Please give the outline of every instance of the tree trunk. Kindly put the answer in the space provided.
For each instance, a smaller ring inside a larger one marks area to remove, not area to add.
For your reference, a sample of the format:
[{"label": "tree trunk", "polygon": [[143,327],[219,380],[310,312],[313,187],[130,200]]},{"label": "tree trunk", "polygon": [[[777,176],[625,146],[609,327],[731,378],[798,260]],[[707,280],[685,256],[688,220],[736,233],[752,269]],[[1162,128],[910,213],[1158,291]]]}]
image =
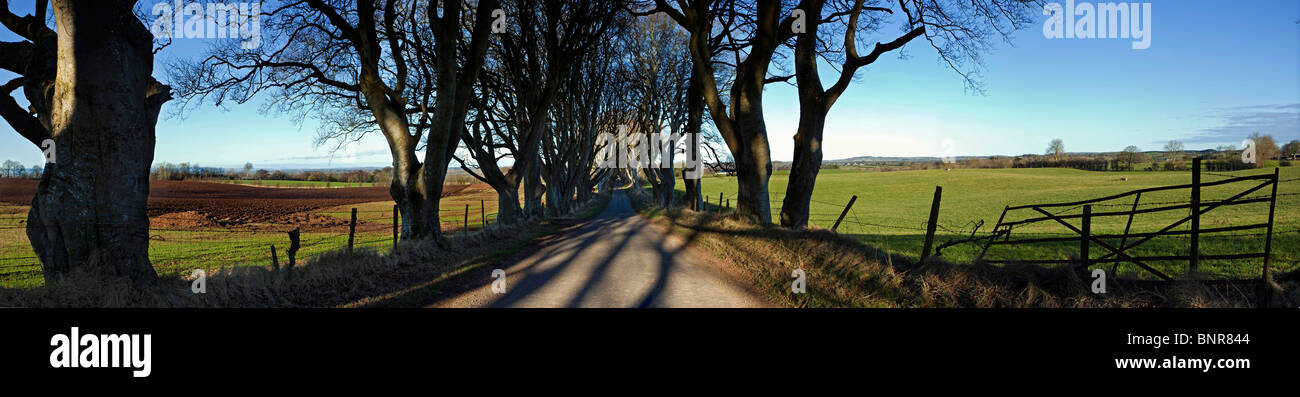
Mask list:
[{"label": "tree trunk", "polygon": [[[859,16],[864,6],[864,1],[856,1],[845,33],[845,61],[840,67],[840,77],[828,90],[823,87],[819,73],[818,51],[824,44],[819,38],[820,20],[814,20],[806,26],[808,31],[796,38],[794,53],[795,74],[800,102],[800,119],[795,139],[795,153],[781,215],[781,225],[792,228],[804,228],[808,225],[810,201],[822,159],[822,140],[826,117],[829,110],[847,87],[858,69],[874,62],[884,53],[898,49],[911,40],[924,35],[925,27],[920,25],[892,42],[877,43],[866,57],[858,57],[855,40]],[[804,11],[811,15],[822,15],[825,2],[821,0],[812,0],[804,3]]]},{"label": "tree trunk", "polygon": [[520,206],[518,183],[511,183],[509,188],[496,189],[498,194],[498,211],[497,222],[504,225],[512,224],[521,220],[523,216],[523,212]]},{"label": "tree trunk", "polygon": [[664,159],[664,165],[656,170],[659,174],[659,183],[656,187],[659,197],[660,205],[665,208],[670,208],[674,205],[675,175],[673,166],[675,159],[674,152],[676,141],[670,141],[668,148],[662,155]]},{"label": "tree trunk", "polygon": [[741,69],[740,74],[749,76],[739,80],[733,92],[735,107],[735,138],[740,144],[732,150],[736,168],[738,186],[736,210],[738,216],[751,219],[763,224],[771,224],[771,211],[768,185],[772,169],[770,151],[762,105],[763,80],[766,75],[766,63],[761,63],[761,67],[752,65]]},{"label": "tree trunk", "polygon": [[399,161],[398,167],[394,167],[395,177],[390,187],[390,194],[398,206],[401,219],[401,241],[410,241],[427,238],[441,238],[440,219],[437,212],[440,189],[436,192],[437,196],[431,195],[430,190],[426,188],[425,165],[415,164]]},{"label": "tree trunk", "polygon": [[763,224],[771,224],[771,215],[768,182],[771,172],[771,163],[765,136],[761,136],[764,143],[760,146],[752,146],[741,152],[735,154],[737,181],[738,186],[736,212],[738,217],[747,218]]},{"label": "tree trunk", "polygon": [[560,182],[560,176],[553,176],[545,185],[546,192],[545,196],[546,206],[546,215],[550,217],[558,217],[568,213],[571,201],[572,194],[572,190],[567,188],[568,185]]},{"label": "tree trunk", "polygon": [[530,155],[534,158],[525,165],[524,191],[525,195],[524,212],[526,216],[530,217],[542,214],[542,197],[545,191],[545,187],[541,181],[540,166],[539,162],[537,158],[540,154],[535,151]]},{"label": "tree trunk", "polygon": [[[360,78],[363,93],[372,112],[381,123],[394,157],[395,176],[391,192],[398,204],[403,218],[402,235],[404,240],[431,238],[441,243],[440,201],[448,167],[464,130],[473,86],[481,71],[488,45],[489,27],[493,20],[487,12],[475,16],[474,28],[464,52],[457,50],[462,38],[459,2],[444,3],[443,17],[429,19],[429,27],[433,34],[436,56],[436,99],[427,139],[423,165],[416,160],[416,141],[410,137],[410,125],[406,117],[406,103],[390,97],[390,88],[383,83],[377,57],[383,52],[372,44],[378,41],[373,22],[367,17],[359,20],[360,30],[367,39],[360,42],[358,51],[362,53],[364,61]],[[374,12],[371,2],[358,2],[360,13],[367,16]],[[496,9],[500,4],[495,0],[485,0],[479,5],[486,9]]]},{"label": "tree trunk", "polygon": [[782,208],[780,221],[782,226],[797,229],[807,228],[809,222],[810,202],[823,156],[821,144],[823,135],[826,113],[805,106],[801,114],[797,132],[794,138],[795,142],[794,159],[791,167],[787,189]]},{"label": "tree trunk", "polygon": [[692,68],[692,74],[688,84],[688,89],[686,93],[686,104],[688,108],[687,121],[685,128],[687,143],[687,160],[688,168],[683,170],[683,179],[685,186],[685,195],[686,205],[689,209],[698,211],[702,209],[702,201],[701,180],[689,178],[687,173],[693,173],[698,176],[702,175],[703,163],[699,149],[700,136],[702,125],[704,108],[702,88],[697,69]]},{"label": "tree trunk", "polygon": [[665,208],[671,208],[674,204],[675,175],[672,168],[663,168],[658,170],[660,174],[659,197],[660,205]]},{"label": "tree trunk", "polygon": [[54,162],[48,163],[29,212],[27,234],[40,260],[47,283],[75,270],[97,275],[127,277],[140,284],[152,284],[157,276],[149,260],[149,222],[146,204],[149,191],[149,172],[154,155],[155,125],[162,104],[170,99],[170,89],[152,80],[152,36],[132,12],[133,0],[65,0],[53,2],[57,26],[58,63],[50,114],[52,136],[56,149]]},{"label": "tree trunk", "polygon": [[690,44],[694,68],[704,90],[704,101],[720,134],[726,142],[735,162],[738,186],[736,211],[738,216],[764,224],[771,224],[770,200],[768,196],[768,183],[771,172],[770,148],[763,113],[763,92],[769,64],[784,34],[779,26],[785,16],[781,14],[781,3],[774,1],[758,2],[754,37],[749,55],[736,67],[730,95],[731,113],[717,91],[717,85],[713,75],[713,50],[709,43],[712,22],[707,18],[710,1],[696,3],[696,8],[690,12],[693,19],[680,21],[691,29]]},{"label": "tree trunk", "polygon": [[754,74],[756,77],[746,80],[748,84],[740,84],[732,93],[741,99],[735,101],[736,137],[740,144],[732,149],[736,169],[738,189],[736,210],[737,216],[765,224],[771,224],[771,209],[768,185],[772,169],[769,144],[765,123],[762,112],[762,80],[766,72]]},{"label": "tree trunk", "polygon": [[[796,38],[794,59],[800,106],[800,117],[795,137],[794,157],[787,186],[786,194],[781,209],[780,222],[782,226],[797,229],[807,228],[809,220],[810,201],[822,159],[822,143],[824,124],[829,103],[833,103],[835,94],[828,95],[821,83],[816,60],[817,40],[820,24],[815,22],[808,25],[808,32]],[[813,15],[821,15],[824,1],[813,0],[806,11]],[[840,77],[851,76],[853,65],[847,65]],[[850,25],[855,24],[858,11],[855,7]],[[849,32],[847,45],[852,46],[853,33]],[[840,81],[832,91],[843,90]],[[851,50],[848,58],[854,58]],[[859,1],[854,7],[863,5]]]},{"label": "tree trunk", "polygon": [[682,173],[684,188],[683,204],[684,208],[698,211],[699,209],[695,199],[700,194],[697,187],[699,181],[687,178],[687,174],[689,171],[683,168]]},{"label": "tree trunk", "polygon": [[546,173],[548,179],[542,180],[545,191],[544,197],[545,203],[544,208],[546,217],[556,217],[560,215],[559,206],[560,206],[559,199],[562,196],[559,192],[560,185],[557,178],[551,173]]}]

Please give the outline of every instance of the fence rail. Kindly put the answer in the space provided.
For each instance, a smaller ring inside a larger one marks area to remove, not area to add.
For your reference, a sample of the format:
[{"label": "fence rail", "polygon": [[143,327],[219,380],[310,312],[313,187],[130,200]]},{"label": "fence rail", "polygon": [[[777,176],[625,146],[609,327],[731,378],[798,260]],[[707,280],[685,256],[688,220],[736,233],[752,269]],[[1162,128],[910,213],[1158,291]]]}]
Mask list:
[{"label": "fence rail", "polygon": [[[1070,264],[1079,269],[1086,269],[1099,264],[1112,264],[1112,274],[1121,263],[1130,263],[1166,281],[1171,281],[1175,278],[1151,266],[1149,262],[1170,261],[1186,261],[1188,274],[1197,273],[1201,260],[1237,260],[1262,259],[1259,278],[1239,281],[1258,283],[1260,305],[1267,301],[1267,283],[1272,257],[1272,241],[1275,229],[1275,215],[1280,171],[1275,168],[1273,173],[1240,177],[1230,176],[1226,179],[1203,183],[1201,159],[1194,159],[1192,168],[1193,182],[1188,184],[1141,189],[1094,199],[1069,202],[1007,206],[990,235],[985,240],[979,259],[989,263],[1005,263]],[[998,246],[1010,246],[1079,241],[1079,255],[1077,259],[983,259],[991,247]],[[1264,229],[1264,247],[1262,251],[1209,254],[1203,253],[1199,245],[1202,235]],[[1205,228],[1201,227],[1201,219],[1206,213],[1221,208],[1265,203],[1269,206],[1267,222]],[[1168,236],[1189,236],[1188,253],[1181,255],[1136,255],[1133,251],[1154,239]],[[1169,212],[1187,209],[1190,214],[1154,232],[1132,232],[1133,220],[1137,215]],[[1073,233],[1066,237],[1011,239],[1015,229],[1035,224],[1053,222]],[[1180,190],[1188,190],[1188,202],[1149,208],[1140,208],[1143,193]],[[1224,200],[1201,201],[1202,188],[1262,181]],[[1123,234],[1091,234],[1091,224],[1094,220],[1108,217],[1126,217],[1127,221]],[[1128,211],[1092,212],[1093,206],[1128,197],[1134,197]],[[1015,221],[1006,221],[1008,214],[1027,210],[1041,215]],[[1079,214],[1064,215],[1068,211],[1048,212],[1047,208],[1080,207],[1084,210]],[[1264,188],[1272,188],[1266,197],[1246,197]],[[1093,246],[1103,249],[1106,253],[1095,257],[1090,253]],[[1186,224],[1190,224],[1189,230],[1173,230]],[[1070,220],[1078,220],[1079,225],[1072,224]]]},{"label": "fence rail", "polygon": [[[815,200],[808,222],[841,233],[866,233],[854,236],[869,244],[883,243],[890,250],[905,247],[923,260],[931,256],[941,256],[944,249],[969,244],[971,258],[989,263],[1029,263],[1088,267],[1109,264],[1113,275],[1121,264],[1132,264],[1141,272],[1152,274],[1162,282],[1173,279],[1170,263],[1182,261],[1193,271],[1203,261],[1238,261],[1263,260],[1258,268],[1218,268],[1220,280],[1203,280],[1209,283],[1262,283],[1272,269],[1274,236],[1300,233],[1300,229],[1278,230],[1275,218],[1278,198],[1300,196],[1300,193],[1278,193],[1279,184],[1298,182],[1300,178],[1280,179],[1280,169],[1264,174],[1236,175],[1207,172],[1212,170],[1231,171],[1211,163],[1192,160],[1192,183],[1143,188],[1086,200],[1005,206],[996,224],[974,219],[962,224],[942,222],[938,216],[942,193],[937,192],[931,203],[930,217],[912,222],[898,219],[897,214],[859,215],[862,200],[856,194],[838,203]],[[1248,217],[1225,223],[1213,217],[1214,223],[1202,227],[1200,218],[1245,205],[1268,205],[1267,220],[1256,219],[1264,214],[1252,211]],[[992,247],[1032,246],[1032,254],[1054,257],[1030,258],[1003,258],[988,255]],[[737,196],[732,192],[705,197],[707,212],[730,212],[729,200]],[[1201,242],[1217,246],[1240,242],[1242,238],[1263,242],[1264,247],[1233,247],[1222,252],[1204,252]],[[775,218],[784,195],[780,192],[769,192]],[[1182,239],[1178,243],[1155,247],[1154,239]],[[1208,200],[1201,197],[1202,191],[1213,188],[1216,198]],[[882,234],[870,234],[867,229],[887,231]],[[1157,222],[1166,218],[1170,218],[1168,226]],[[1171,216],[1182,211],[1188,216]],[[995,225],[991,231],[984,231],[988,225]],[[1145,222],[1134,223],[1140,215]],[[937,237],[947,235],[943,242]]]},{"label": "fence rail", "polygon": [[[334,224],[304,229],[302,225],[259,225],[180,227],[150,227],[150,260],[161,270],[170,267],[183,269],[214,267],[219,263],[226,266],[278,264],[279,260],[272,258],[272,246],[281,249],[289,246],[291,239],[285,234],[298,229],[300,240],[296,259],[300,262],[306,258],[336,249],[351,251],[361,247],[386,248],[396,244],[400,233],[400,218],[396,206],[391,210],[372,210],[336,208],[315,210],[306,213],[340,218],[345,224]],[[0,281],[15,277],[38,278],[41,271],[39,257],[35,255],[26,239],[26,214],[15,214],[0,215],[0,232],[13,235],[12,244],[6,246],[8,255],[0,256]],[[477,206],[460,206],[439,211],[444,233],[460,233],[476,231],[496,222],[498,213],[491,212],[484,201]],[[391,233],[385,229],[390,221],[393,226]],[[471,213],[468,208],[479,209],[479,213]],[[0,244],[0,249],[6,249],[4,244]],[[15,248],[25,250],[19,253]]]}]

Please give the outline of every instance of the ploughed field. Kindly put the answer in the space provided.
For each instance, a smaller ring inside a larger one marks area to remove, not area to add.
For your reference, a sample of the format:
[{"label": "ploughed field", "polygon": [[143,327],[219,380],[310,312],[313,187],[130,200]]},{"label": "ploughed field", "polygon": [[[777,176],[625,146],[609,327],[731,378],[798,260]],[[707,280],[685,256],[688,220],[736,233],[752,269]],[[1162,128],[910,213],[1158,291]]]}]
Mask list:
[{"label": "ploughed field", "polygon": [[[148,208],[151,228],[150,258],[159,274],[188,274],[197,269],[271,264],[270,245],[275,244],[281,264],[287,262],[288,230],[301,229],[299,263],[314,255],[346,246],[352,207],[358,209],[358,221],[354,244],[359,249],[385,249],[392,245],[393,203],[387,186],[334,188],[281,188],[189,181],[151,181]],[[32,250],[25,231],[28,208],[39,181],[0,179],[0,287],[31,287],[43,284],[39,263]],[[444,187],[441,216],[445,232],[457,232],[465,229],[465,207],[469,207],[469,229],[474,230],[493,220],[496,207],[496,194],[487,185],[449,185]]]}]

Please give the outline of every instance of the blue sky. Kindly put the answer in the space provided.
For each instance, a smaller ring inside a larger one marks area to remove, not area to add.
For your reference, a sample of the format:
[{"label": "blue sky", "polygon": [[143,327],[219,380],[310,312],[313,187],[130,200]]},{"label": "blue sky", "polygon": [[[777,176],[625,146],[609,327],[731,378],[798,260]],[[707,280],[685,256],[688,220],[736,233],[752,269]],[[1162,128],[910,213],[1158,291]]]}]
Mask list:
[{"label": "blue sky", "polygon": [[[960,76],[948,69],[926,43],[916,41],[905,47],[906,60],[892,53],[859,72],[859,78],[828,115],[824,146],[825,159],[865,155],[906,156],[978,155],[1042,153],[1052,138],[1063,138],[1068,151],[1115,151],[1134,144],[1145,150],[1159,150],[1168,140],[1182,140],[1190,150],[1239,143],[1252,131],[1273,135],[1279,143],[1300,138],[1300,2],[1292,0],[1250,0],[1230,3],[1186,0],[1152,2],[1151,46],[1143,51],[1130,48],[1131,39],[1047,39],[1041,31],[1047,16],[1035,15],[1040,21],[1015,34],[1012,45],[1000,43],[986,56],[981,80],[987,92],[982,96],[967,93]],[[156,162],[193,162],[209,166],[236,167],[251,161],[260,168],[384,166],[391,163],[383,138],[375,133],[350,150],[356,156],[344,156],[313,145],[317,125],[309,119],[301,125],[287,115],[260,112],[262,103],[255,102],[222,110],[205,105],[181,118],[163,118],[157,128]],[[771,84],[763,96],[774,160],[790,160],[798,105],[793,85]],[[29,165],[40,162],[40,152],[5,125],[0,125],[0,159],[14,159]],[[197,56],[211,42],[187,38],[161,52],[154,76],[164,78],[162,59]],[[31,1],[11,1],[11,9],[20,14],[31,13]],[[828,85],[835,72],[826,68],[822,74]],[[887,41],[894,37],[872,37],[872,41]],[[16,40],[5,31],[0,40]],[[0,80],[13,77],[0,71]]]}]

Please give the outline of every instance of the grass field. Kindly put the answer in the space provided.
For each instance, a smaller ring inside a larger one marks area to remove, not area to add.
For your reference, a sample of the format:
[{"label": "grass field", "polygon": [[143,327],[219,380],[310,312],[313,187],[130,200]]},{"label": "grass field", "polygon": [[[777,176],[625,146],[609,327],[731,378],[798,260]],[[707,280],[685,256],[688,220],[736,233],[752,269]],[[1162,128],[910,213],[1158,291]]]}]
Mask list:
[{"label": "grass field", "polygon": [[[212,270],[242,266],[265,266],[271,263],[270,245],[276,245],[280,264],[287,264],[288,237],[284,232],[292,229],[293,225],[249,223],[230,228],[214,227],[179,230],[151,230],[150,259],[159,275],[188,275],[195,269]],[[42,273],[23,226],[27,217],[27,207],[0,203],[0,287],[36,288],[44,284]],[[392,246],[392,202],[372,202],[316,210],[311,213],[342,219],[350,219],[352,208],[357,207],[359,226],[354,239],[356,249],[386,250]],[[494,222],[497,209],[495,193],[490,189],[469,191],[465,194],[442,198],[442,218],[445,233],[464,230],[465,210],[469,206],[469,228],[474,231],[482,227],[485,217],[487,222]],[[300,237],[301,247],[296,258],[300,264],[312,256],[347,247],[347,227],[333,227],[328,230],[314,231],[304,230]]]},{"label": "grass field", "polygon": [[[851,170],[823,170],[819,175],[810,212],[813,225],[829,229],[853,194],[859,197],[838,232],[852,235],[870,245],[898,254],[917,256],[921,250],[935,185],[944,187],[936,245],[968,236],[976,221],[985,221],[980,233],[990,232],[1006,206],[1076,201],[1107,196],[1137,189],[1191,183],[1191,172],[1092,172],[1069,169],[957,169],[916,171],[874,172]],[[1300,194],[1300,180],[1280,183],[1273,246],[1275,271],[1291,271],[1300,263]],[[1263,252],[1261,229],[1201,236],[1202,254],[1223,254]],[[986,255],[986,259],[1071,259],[1078,256],[1078,242],[995,247]],[[1219,208],[1202,215],[1202,228],[1261,223],[1267,221],[1268,203]],[[1202,260],[1202,271],[1217,277],[1250,278],[1259,276],[1262,260]],[[1187,236],[1159,237],[1134,249],[1131,254],[1145,256],[1187,255],[1189,245]],[[1137,215],[1131,232],[1155,232],[1189,214],[1186,210]],[[711,206],[717,204],[720,192],[735,207],[735,177],[716,176],[703,178],[703,190]],[[1042,222],[1014,232],[1014,239],[1072,235],[1064,226]],[[779,170],[770,180],[773,221],[777,223],[789,173]],[[1203,201],[1223,199],[1257,185],[1251,181],[1203,189]],[[965,262],[975,259],[982,247],[970,243],[945,248],[941,255],[950,261]],[[1093,234],[1122,234],[1127,218],[1113,217],[1094,220]],[[1189,189],[1143,195],[1143,203],[1189,201]],[[1175,276],[1186,274],[1186,262],[1153,262],[1155,268]],[[1121,276],[1148,278],[1153,277],[1132,264],[1118,266]],[[1132,197],[1108,203],[1107,211],[1128,210]],[[1300,178],[1300,167],[1282,168],[1280,180]],[[1271,173],[1271,168],[1224,173],[1237,176]],[[1026,213],[1008,214],[1008,221],[1041,215]],[[1205,183],[1227,177],[1204,175]],[[1103,253],[1100,247],[1093,247],[1093,258]],[[1267,195],[1267,190],[1259,190],[1248,197]],[[1186,224],[1173,230],[1189,230]],[[1078,208],[1065,214],[1080,214]]]},{"label": "grass field", "polygon": [[[195,269],[215,270],[219,268],[254,265],[269,265],[271,261],[270,245],[276,246],[281,264],[288,263],[287,251],[289,241],[286,234],[277,230],[286,228],[282,225],[277,227],[268,226],[263,229],[246,229],[230,230],[219,228],[191,230],[151,230],[150,258],[158,274],[188,274]],[[39,264],[26,237],[24,228],[11,226],[15,224],[13,215],[0,218],[0,287],[37,287],[44,284]],[[303,232],[300,237],[301,247],[297,255],[299,264],[306,258],[347,246],[347,233],[331,232]],[[356,233],[354,245],[358,247],[385,249],[391,246],[391,232]],[[390,225],[390,216],[371,220]],[[25,219],[25,208],[8,207],[0,210],[19,209],[24,212],[20,219]],[[350,217],[350,209],[339,209],[338,213],[349,212],[343,218]],[[358,214],[362,219],[373,214]]]},{"label": "grass field", "polygon": [[[935,185],[944,187],[936,245],[968,236],[974,222],[986,221],[980,233],[989,232],[1006,205],[1077,201],[1143,188],[1189,183],[1191,172],[1090,172],[1065,169],[959,169],[919,171],[879,172],[847,170],[822,170],[813,196],[812,224],[829,229],[851,196],[859,197],[838,231],[881,249],[903,255],[918,256],[924,237],[924,229]],[[188,274],[191,270],[270,264],[270,244],[276,244],[282,264],[287,262],[285,224],[251,224],[233,228],[201,228],[193,230],[152,230],[150,256],[159,274]],[[22,226],[28,210],[23,206],[0,204],[0,287],[37,287],[44,282]],[[1290,271],[1300,267],[1300,189],[1300,180],[1280,184],[1273,244],[1276,271]],[[313,213],[347,220],[353,207],[357,207],[362,225],[356,237],[357,246],[385,249],[391,245],[392,202],[374,202],[318,210]],[[462,229],[467,205],[471,229],[481,228],[483,211],[490,222],[496,210],[496,195],[490,189],[442,199],[444,230]],[[1078,254],[1077,243],[1054,243],[1029,246],[995,247],[986,257],[990,259],[1069,259]],[[1257,231],[1202,236],[1202,254],[1262,252],[1263,240]],[[1203,228],[1263,223],[1267,217],[1267,203],[1217,209],[1202,216]],[[299,260],[346,246],[347,232],[336,228],[325,231],[304,231]],[[1203,261],[1203,270],[1216,276],[1242,278],[1259,277],[1260,260]],[[1158,237],[1132,252],[1138,256],[1187,254],[1187,236]],[[1132,232],[1153,232],[1187,215],[1182,211],[1136,216]],[[716,205],[719,193],[735,202],[735,179],[731,177],[705,177],[702,185],[711,205]],[[1013,239],[1071,235],[1064,227],[1041,223],[1015,232]],[[944,248],[942,256],[954,262],[972,261],[981,248],[970,243]],[[771,178],[773,219],[777,221],[788,175],[780,171]],[[1221,199],[1250,187],[1245,183],[1204,189],[1204,200]],[[1094,221],[1093,233],[1123,233],[1123,217]],[[1187,202],[1187,190],[1143,196],[1143,202]],[[1168,274],[1179,275],[1186,273],[1186,262],[1154,263]],[[1131,265],[1119,266],[1121,275],[1146,278],[1150,276]],[[1282,180],[1300,178],[1300,168],[1282,168]],[[1131,200],[1115,203],[1109,210],[1126,209]],[[1254,175],[1268,170],[1230,172],[1234,175]],[[1008,215],[1008,221],[1030,217],[1030,213]],[[1206,174],[1206,182],[1224,178]],[[1099,255],[1103,249],[1096,247],[1093,255]]]}]

